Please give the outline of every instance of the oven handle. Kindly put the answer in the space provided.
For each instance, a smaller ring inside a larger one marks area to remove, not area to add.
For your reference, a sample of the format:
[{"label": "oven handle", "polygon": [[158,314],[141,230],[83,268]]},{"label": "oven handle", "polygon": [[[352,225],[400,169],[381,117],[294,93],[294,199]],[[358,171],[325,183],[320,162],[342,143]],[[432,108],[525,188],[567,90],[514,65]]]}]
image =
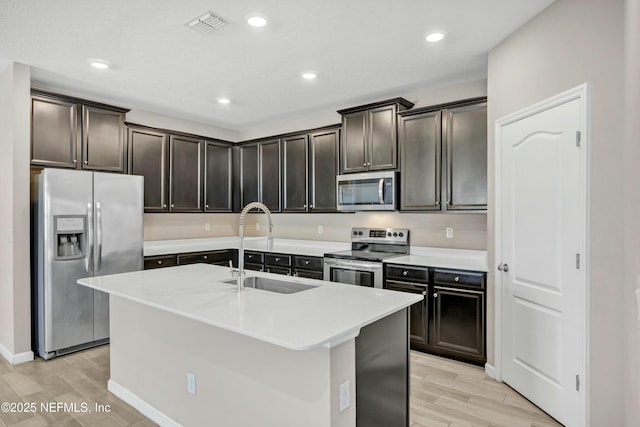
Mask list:
[{"label": "oven handle", "polygon": [[384,178],[380,178],[378,188],[379,203],[382,205],[384,205],[385,201],[384,196]]},{"label": "oven handle", "polygon": [[350,267],[357,268],[376,270],[382,269],[382,263],[372,263],[354,262],[354,261],[339,259],[341,260],[336,260],[332,258],[325,258],[324,263],[331,266],[336,266],[348,268]]}]

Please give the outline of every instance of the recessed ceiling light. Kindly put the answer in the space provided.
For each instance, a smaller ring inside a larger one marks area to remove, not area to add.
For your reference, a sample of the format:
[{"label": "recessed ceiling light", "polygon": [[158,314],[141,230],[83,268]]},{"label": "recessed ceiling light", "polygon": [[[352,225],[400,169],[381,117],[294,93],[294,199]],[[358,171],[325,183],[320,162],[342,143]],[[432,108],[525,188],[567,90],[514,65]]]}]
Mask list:
[{"label": "recessed ceiling light", "polygon": [[445,33],[442,31],[432,31],[434,32],[429,32],[425,37],[426,41],[431,42],[436,42],[440,41],[445,37]]},{"label": "recessed ceiling light", "polygon": [[89,64],[93,67],[97,69],[106,69],[110,68],[111,64],[108,63],[108,62],[101,60],[94,59],[89,61]]},{"label": "recessed ceiling light", "polygon": [[227,98],[218,98],[217,102],[218,101],[221,104],[229,104],[230,102],[231,101]]},{"label": "recessed ceiling light", "polygon": [[246,20],[248,24],[254,27],[264,27],[268,22],[268,20],[266,16],[259,14],[254,13],[246,16]]},{"label": "recessed ceiling light", "polygon": [[302,73],[302,78],[306,79],[307,80],[312,80],[316,78],[317,76],[318,75],[314,72],[306,72]]}]

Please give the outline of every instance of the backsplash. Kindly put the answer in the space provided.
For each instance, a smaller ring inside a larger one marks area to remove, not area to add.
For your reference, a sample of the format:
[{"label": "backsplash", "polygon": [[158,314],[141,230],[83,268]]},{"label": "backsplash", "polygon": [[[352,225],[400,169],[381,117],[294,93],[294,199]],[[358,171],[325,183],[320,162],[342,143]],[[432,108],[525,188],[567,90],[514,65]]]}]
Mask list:
[{"label": "backsplash", "polygon": [[[272,214],[274,237],[293,239],[337,241],[349,242],[351,227],[380,227],[409,228],[411,231],[410,244],[420,246],[485,250],[487,243],[487,229],[486,214],[415,214],[392,212],[360,212],[352,214]],[[233,236],[238,234],[238,214],[144,214],[144,240],[157,240]],[[246,219],[245,236],[266,236],[268,225],[266,214],[249,214]],[[444,232],[447,227],[453,227],[453,238],[447,239]],[[318,226],[322,226],[322,234],[318,233]],[[205,230],[209,223],[209,231]]]}]

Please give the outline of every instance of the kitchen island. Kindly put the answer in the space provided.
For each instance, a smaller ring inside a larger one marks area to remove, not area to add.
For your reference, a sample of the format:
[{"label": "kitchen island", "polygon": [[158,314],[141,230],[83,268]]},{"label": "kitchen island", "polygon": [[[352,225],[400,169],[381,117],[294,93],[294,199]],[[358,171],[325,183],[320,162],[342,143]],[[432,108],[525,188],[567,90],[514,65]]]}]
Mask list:
[{"label": "kitchen island", "polygon": [[358,425],[408,425],[408,307],[423,296],[300,278],[285,278],[265,273],[251,272],[255,276],[279,279],[314,286],[301,292],[285,294],[249,288],[238,294],[236,286],[222,281],[233,278],[228,268],[202,264],[190,265],[83,279],[78,283],[110,294],[111,362],[109,390],[161,425],[284,426],[352,427]]}]

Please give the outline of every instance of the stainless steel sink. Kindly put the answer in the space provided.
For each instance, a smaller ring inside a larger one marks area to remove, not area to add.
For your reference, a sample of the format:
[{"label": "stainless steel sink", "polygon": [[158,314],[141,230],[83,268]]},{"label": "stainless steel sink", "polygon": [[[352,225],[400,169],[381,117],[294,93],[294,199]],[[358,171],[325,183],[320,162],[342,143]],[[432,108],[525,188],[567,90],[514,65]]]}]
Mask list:
[{"label": "stainless steel sink", "polygon": [[[251,276],[244,279],[244,283],[245,287],[263,290],[273,292],[284,294],[291,294],[311,289],[318,286],[304,284],[288,281],[261,277]],[[222,283],[237,284],[237,278],[223,280]]]}]

